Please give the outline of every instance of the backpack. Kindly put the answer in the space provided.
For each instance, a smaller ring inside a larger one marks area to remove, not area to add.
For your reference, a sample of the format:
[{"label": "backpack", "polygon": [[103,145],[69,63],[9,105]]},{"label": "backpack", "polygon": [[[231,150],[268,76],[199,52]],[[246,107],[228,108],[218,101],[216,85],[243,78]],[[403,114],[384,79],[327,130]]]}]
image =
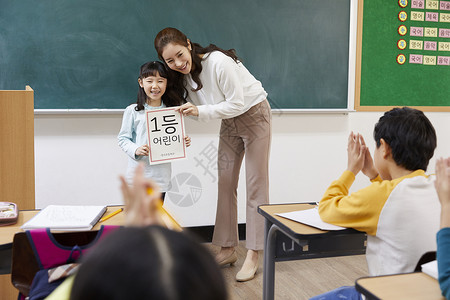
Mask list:
[{"label": "backpack", "polygon": [[[31,300],[45,299],[57,286],[63,282],[66,277],[74,273],[77,267],[77,263],[83,254],[87,252],[100,240],[119,226],[101,226],[100,231],[70,232],[58,233],[52,234],[49,228],[30,230],[26,232],[26,239],[14,237],[13,248],[12,279],[14,286],[20,290],[19,299],[25,299],[25,295]],[[58,239],[64,241],[59,243]],[[28,264],[31,260],[34,263]]]}]

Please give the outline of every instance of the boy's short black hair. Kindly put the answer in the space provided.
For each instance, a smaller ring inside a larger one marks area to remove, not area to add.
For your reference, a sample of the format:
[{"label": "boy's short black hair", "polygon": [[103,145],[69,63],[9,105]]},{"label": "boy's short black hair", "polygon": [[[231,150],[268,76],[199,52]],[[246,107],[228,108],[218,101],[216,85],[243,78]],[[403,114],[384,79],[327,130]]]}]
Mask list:
[{"label": "boy's short black hair", "polygon": [[374,129],[374,138],[378,148],[380,145],[380,139],[383,139],[390,146],[393,158],[397,165],[401,166],[408,170],[412,171],[420,169],[426,170],[430,159],[433,155],[437,144],[437,140],[435,130],[432,124],[422,111],[407,107],[395,108],[385,113],[379,120]]}]

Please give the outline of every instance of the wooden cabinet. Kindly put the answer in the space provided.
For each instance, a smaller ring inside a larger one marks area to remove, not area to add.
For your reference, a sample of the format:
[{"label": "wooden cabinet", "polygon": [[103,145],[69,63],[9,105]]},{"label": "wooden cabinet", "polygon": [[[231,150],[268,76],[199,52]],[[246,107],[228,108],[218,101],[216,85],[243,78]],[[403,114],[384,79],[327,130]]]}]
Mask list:
[{"label": "wooden cabinet", "polygon": [[25,90],[0,90],[0,201],[16,202],[20,210],[35,208],[34,143],[34,92],[28,85]]},{"label": "wooden cabinet", "polygon": [[[34,92],[31,87],[27,86],[25,90],[0,90],[0,201],[15,202],[20,210],[35,209],[35,179],[34,156]],[[4,274],[0,276],[0,300],[5,299],[16,299],[18,292],[11,283],[10,274]]]}]

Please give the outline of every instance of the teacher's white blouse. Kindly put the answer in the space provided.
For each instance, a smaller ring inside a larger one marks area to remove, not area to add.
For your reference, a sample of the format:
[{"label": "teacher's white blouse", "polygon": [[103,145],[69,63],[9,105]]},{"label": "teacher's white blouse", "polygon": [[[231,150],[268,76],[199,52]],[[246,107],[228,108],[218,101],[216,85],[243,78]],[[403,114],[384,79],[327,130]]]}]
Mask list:
[{"label": "teacher's white blouse", "polygon": [[199,91],[195,92],[191,90],[197,87],[190,74],[185,76],[185,82],[188,93],[188,100],[197,106],[199,111],[199,120],[207,121],[211,119],[225,119],[235,117],[244,113],[252,107],[266,99],[267,94],[262,85],[245,67],[241,62],[237,63],[230,57],[219,51],[214,51],[204,55],[202,62],[202,71],[199,76],[203,86]]}]

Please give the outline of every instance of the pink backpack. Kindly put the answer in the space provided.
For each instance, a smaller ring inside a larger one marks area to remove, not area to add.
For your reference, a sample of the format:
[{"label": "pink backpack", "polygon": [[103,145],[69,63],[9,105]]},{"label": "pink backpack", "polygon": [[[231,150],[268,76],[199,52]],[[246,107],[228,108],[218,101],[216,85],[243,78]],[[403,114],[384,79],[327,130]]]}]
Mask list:
[{"label": "pink backpack", "polygon": [[[26,232],[27,237],[37,263],[39,270],[34,276],[28,296],[30,300],[45,299],[58,285],[64,281],[65,277],[59,279],[55,281],[49,280],[49,270],[58,267],[78,262],[82,255],[89,251],[97,242],[119,227],[120,226],[101,226],[93,240],[84,245],[67,246],[58,242],[48,228],[44,229],[40,229],[30,230]],[[67,233],[56,233],[59,235],[65,235],[70,239],[71,235],[79,237],[83,235],[83,232],[69,232]],[[19,299],[25,299],[24,294],[19,294]]]}]

